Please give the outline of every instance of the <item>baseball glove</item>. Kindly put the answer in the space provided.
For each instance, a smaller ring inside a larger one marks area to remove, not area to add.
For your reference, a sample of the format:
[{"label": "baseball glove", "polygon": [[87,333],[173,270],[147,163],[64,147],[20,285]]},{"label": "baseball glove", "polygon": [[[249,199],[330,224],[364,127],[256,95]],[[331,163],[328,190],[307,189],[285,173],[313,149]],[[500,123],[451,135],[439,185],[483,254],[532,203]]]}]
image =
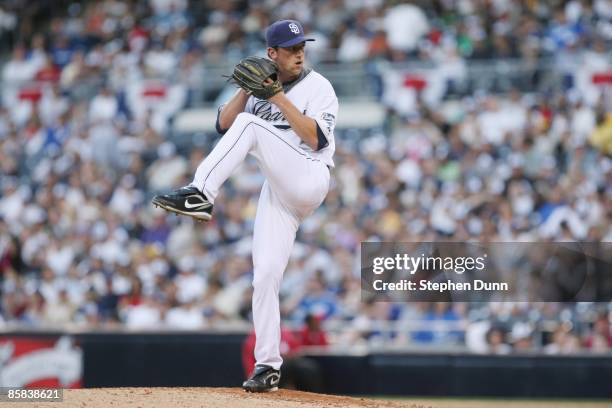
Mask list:
[{"label": "baseball glove", "polygon": [[[230,79],[248,93],[260,99],[267,99],[282,91],[282,85],[278,78],[278,66],[274,61],[264,58],[254,56],[250,56],[240,61],[235,67]],[[274,82],[268,85],[264,85],[264,81],[269,78]]]}]

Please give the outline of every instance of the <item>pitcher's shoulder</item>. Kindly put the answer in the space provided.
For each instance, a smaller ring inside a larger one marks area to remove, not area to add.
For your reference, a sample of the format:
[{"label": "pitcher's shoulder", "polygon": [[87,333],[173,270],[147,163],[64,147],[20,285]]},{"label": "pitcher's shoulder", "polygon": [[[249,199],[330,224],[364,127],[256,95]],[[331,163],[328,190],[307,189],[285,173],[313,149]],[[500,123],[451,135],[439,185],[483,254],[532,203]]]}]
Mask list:
[{"label": "pitcher's shoulder", "polygon": [[320,89],[325,89],[335,93],[334,89],[330,81],[324,76],[318,72],[313,69],[308,75],[308,78],[312,85]]}]

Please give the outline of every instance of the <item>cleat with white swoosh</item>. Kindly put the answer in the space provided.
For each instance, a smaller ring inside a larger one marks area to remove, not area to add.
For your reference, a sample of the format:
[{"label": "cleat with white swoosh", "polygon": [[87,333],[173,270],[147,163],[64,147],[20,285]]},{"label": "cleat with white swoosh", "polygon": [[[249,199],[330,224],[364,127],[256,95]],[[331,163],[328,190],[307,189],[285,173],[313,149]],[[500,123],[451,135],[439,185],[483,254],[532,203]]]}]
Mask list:
[{"label": "cleat with white swoosh", "polygon": [[278,391],[281,375],[280,371],[266,365],[257,365],[251,377],[243,383],[243,389],[248,392],[271,392]]},{"label": "cleat with white swoosh", "polygon": [[209,221],[212,217],[213,204],[207,198],[207,197],[194,186],[184,186],[170,193],[155,196],[152,200],[153,204],[173,213],[183,215],[190,216],[201,222],[204,221]]}]

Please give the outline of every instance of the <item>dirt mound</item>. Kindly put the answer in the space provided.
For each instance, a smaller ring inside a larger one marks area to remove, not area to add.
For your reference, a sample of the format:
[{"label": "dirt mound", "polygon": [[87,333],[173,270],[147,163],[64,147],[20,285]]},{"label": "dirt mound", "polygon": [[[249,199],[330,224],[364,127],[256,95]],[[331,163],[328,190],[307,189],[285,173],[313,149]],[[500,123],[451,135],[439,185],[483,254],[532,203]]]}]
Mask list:
[{"label": "dirt mound", "polygon": [[[69,390],[64,390],[64,402],[60,404],[54,403],[36,404],[36,406],[53,408],[62,407],[73,407],[77,408],[94,407],[116,407],[143,408],[147,407],[172,408],[195,407],[248,408],[295,408],[326,407],[333,408],[337,407],[372,408],[384,407],[395,408],[427,408],[420,405],[412,405],[399,402],[319,394],[287,390],[281,390],[272,393],[258,394],[247,393],[238,388],[190,388],[178,387],[176,388],[112,388]],[[23,406],[23,404],[15,403],[6,406]]]}]

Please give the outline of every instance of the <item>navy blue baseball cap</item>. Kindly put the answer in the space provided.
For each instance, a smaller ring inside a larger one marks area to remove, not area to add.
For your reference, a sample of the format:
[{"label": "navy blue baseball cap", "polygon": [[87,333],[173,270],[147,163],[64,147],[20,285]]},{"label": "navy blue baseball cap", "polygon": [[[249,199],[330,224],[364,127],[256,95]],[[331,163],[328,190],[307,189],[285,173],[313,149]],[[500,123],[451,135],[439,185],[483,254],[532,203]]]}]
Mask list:
[{"label": "navy blue baseball cap", "polygon": [[266,41],[268,47],[290,47],[305,41],[314,41],[314,39],[304,37],[304,31],[302,26],[298,21],[292,20],[281,20],[275,22],[269,26],[266,32]]}]

